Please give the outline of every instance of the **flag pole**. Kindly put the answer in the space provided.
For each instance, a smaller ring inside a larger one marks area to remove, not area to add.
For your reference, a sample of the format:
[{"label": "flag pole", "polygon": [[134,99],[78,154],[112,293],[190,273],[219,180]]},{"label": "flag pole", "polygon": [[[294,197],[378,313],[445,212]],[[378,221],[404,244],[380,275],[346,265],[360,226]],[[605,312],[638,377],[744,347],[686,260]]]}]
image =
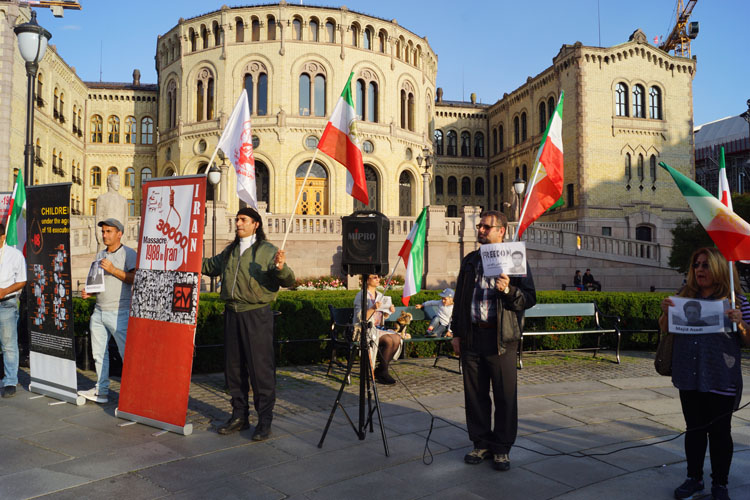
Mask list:
[{"label": "flag pole", "polygon": [[[514,237],[512,241],[518,241],[518,235],[521,222],[525,214],[530,199],[528,191],[524,197],[523,205],[522,210],[520,214]],[[538,175],[538,159],[534,169],[534,174],[532,179],[529,185],[532,191],[535,184],[536,179]]]},{"label": "flag pole", "polygon": [[386,286],[384,290],[384,294],[391,286],[391,279],[393,276],[398,265],[402,259],[402,255],[399,255],[399,257],[396,262],[390,274],[386,280]]},{"label": "flag pole", "polygon": [[312,158],[309,163],[305,176],[296,200],[290,217],[287,226],[286,232],[280,249],[283,250],[285,246],[292,224],[296,211],[301,199],[303,191],[310,173],[312,166],[314,163],[319,150],[320,149],[316,148]]},{"label": "flag pole", "polygon": [[[734,280],[734,271],[733,260],[728,262],[729,267],[730,281],[730,288],[731,306],[732,310],[736,308],[736,300]],[[735,332],[737,331],[737,323],[732,322],[732,331]]]}]

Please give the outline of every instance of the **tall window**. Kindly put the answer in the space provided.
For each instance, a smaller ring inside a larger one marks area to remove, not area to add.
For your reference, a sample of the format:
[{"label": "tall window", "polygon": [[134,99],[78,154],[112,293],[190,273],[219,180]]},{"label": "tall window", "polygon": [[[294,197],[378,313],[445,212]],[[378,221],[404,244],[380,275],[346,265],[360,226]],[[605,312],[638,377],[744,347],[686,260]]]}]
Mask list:
[{"label": "tall window", "polygon": [[251,62],[245,68],[245,72],[244,87],[247,93],[250,112],[262,116],[267,114],[268,109],[268,94],[267,75],[265,65],[259,62]]},{"label": "tall window", "polygon": [[367,50],[372,50],[373,34],[373,30],[369,27],[365,29],[363,39],[363,48]]},{"label": "tall window", "polygon": [[197,35],[194,29],[190,27],[189,34],[189,38],[190,42],[191,52],[195,52],[197,49]]},{"label": "tall window", "polygon": [[476,132],[474,138],[474,157],[484,157],[484,137],[482,132]]},{"label": "tall window", "polygon": [[222,44],[221,41],[221,37],[222,31],[217,21],[214,21],[212,25],[212,29],[214,36],[214,46],[219,46]]},{"label": "tall window", "polygon": [[296,17],[293,21],[293,36],[295,40],[302,40],[302,23],[300,19]]},{"label": "tall window", "polygon": [[567,184],[567,189],[568,207],[574,207],[575,205],[574,192],[574,184],[570,183],[571,184]]},{"label": "tall window", "polygon": [[267,40],[271,41],[276,40],[276,22],[274,16],[267,16]]},{"label": "tall window", "polygon": [[650,176],[652,183],[656,183],[657,171],[657,164],[656,157],[655,155],[651,155],[650,160]]},{"label": "tall window", "polygon": [[644,90],[643,86],[639,85],[635,85],[633,89],[633,117],[640,118],[645,118],[644,99]]},{"label": "tall window", "polygon": [[355,97],[356,115],[358,120],[364,120],[365,112],[365,98],[366,86],[364,80],[358,79],[355,85],[356,93]]},{"label": "tall window", "polygon": [[153,144],[153,129],[154,123],[152,118],[148,117],[144,117],[141,121],[141,144],[146,144],[148,145]]},{"label": "tall window", "polygon": [[461,195],[464,196],[471,196],[471,179],[468,177],[463,177],[461,181]]},{"label": "tall window", "polygon": [[644,158],[642,154],[638,154],[637,169],[637,174],[639,182],[642,183],[644,179]]},{"label": "tall window", "polygon": [[317,71],[319,73],[311,78],[311,74],[306,73],[302,73],[299,78],[299,114],[302,116],[326,116],[326,79],[325,75],[321,73],[322,68],[313,62],[305,66],[309,72]]},{"label": "tall window", "polygon": [[554,98],[550,97],[548,100],[547,108],[548,110],[549,118],[551,118],[556,109],[555,106]]},{"label": "tall window", "polygon": [[439,196],[443,195],[444,193],[444,186],[443,177],[438,175],[435,178],[435,194]]},{"label": "tall window", "polygon": [[244,23],[242,19],[238,17],[235,21],[235,42],[240,43],[244,42],[244,34],[245,28]]},{"label": "tall window", "polygon": [[469,132],[465,131],[461,133],[461,156],[470,156],[471,152],[471,138]]},{"label": "tall window", "polygon": [[258,19],[257,18],[253,18],[251,22],[251,37],[252,41],[259,41],[260,39],[260,23]]},{"label": "tall window", "polygon": [[119,117],[113,115],[108,118],[108,143],[120,143],[120,121]]},{"label": "tall window", "polygon": [[632,178],[632,161],[630,153],[626,153],[625,158],[625,178],[627,183],[629,184]]},{"label": "tall window", "polygon": [[458,140],[457,133],[452,130],[447,133],[447,155],[452,156],[457,156],[457,138]]},{"label": "tall window", "polygon": [[522,166],[522,178],[524,181],[528,181],[528,177],[527,166],[528,165],[524,164]]},{"label": "tall window", "polygon": [[617,116],[628,116],[628,93],[627,86],[623,83],[617,83],[615,91],[615,111]]},{"label": "tall window", "polygon": [[311,93],[310,89],[311,81],[309,74],[304,73],[299,76],[299,115],[304,116],[310,116],[311,112]]},{"label": "tall window", "polygon": [[518,145],[520,141],[520,125],[519,118],[520,117],[516,116],[513,121],[514,127],[514,145]]},{"label": "tall window", "polygon": [[90,173],[90,182],[91,186],[93,186],[97,187],[101,186],[101,171],[100,167],[96,166],[95,166],[91,168]]},{"label": "tall window", "polygon": [[201,25],[200,32],[201,39],[202,43],[202,49],[206,49],[209,48],[209,40],[208,31],[205,25]]},{"label": "tall window", "polygon": [[136,119],[132,116],[127,116],[125,122],[126,127],[125,132],[125,144],[136,144]]},{"label": "tall window", "polygon": [[57,119],[59,115],[58,108],[59,92],[58,88],[55,88],[53,94],[53,115],[55,119]]},{"label": "tall window", "polygon": [[434,132],[434,146],[436,155],[444,155],[444,136],[442,130],[436,129]]},{"label": "tall window", "polygon": [[133,168],[132,167],[128,167],[125,172],[125,174],[124,183],[125,187],[134,187],[135,183],[135,172]]},{"label": "tall window", "polygon": [[319,28],[319,24],[317,20],[312,19],[309,23],[310,33],[310,40],[314,42],[318,42],[319,32],[318,34]]},{"label": "tall window", "polygon": [[135,215],[135,200],[131,199],[127,199],[128,211],[128,215],[132,217],[136,216]]},{"label": "tall window", "polygon": [[151,179],[152,177],[152,172],[150,168],[146,167],[141,170],[141,186],[147,181]]},{"label": "tall window", "polygon": [[351,45],[354,47],[359,47],[359,41],[360,27],[356,23],[351,25],[350,29],[351,33]]},{"label": "tall window", "polygon": [[315,76],[314,83],[314,105],[313,107],[315,116],[321,117],[326,116],[326,81],[325,76],[319,74]]},{"label": "tall window", "polygon": [[38,107],[42,107],[43,99],[42,100],[43,82],[43,77],[41,72],[39,72],[37,78],[36,101],[36,103]]},{"label": "tall window", "polygon": [[662,102],[660,89],[656,87],[651,87],[649,90],[649,114],[651,119],[662,120]]},{"label": "tall window", "polygon": [[333,21],[332,20],[328,20],[325,25],[326,33],[326,41],[329,43],[335,43],[335,25]]},{"label": "tall window", "polygon": [[447,185],[447,194],[450,196],[456,196],[457,194],[457,178],[453,176],[449,176],[448,178]]},{"label": "tall window", "polygon": [[527,116],[525,112],[524,111],[521,115],[521,140],[522,142],[527,140]]},{"label": "tall window", "polygon": [[176,84],[174,80],[171,80],[167,87],[167,105],[168,111],[167,115],[168,125],[168,129],[172,129],[176,127],[176,109],[177,105],[176,98]]},{"label": "tall window", "polygon": [[412,85],[408,82],[406,82],[402,87],[400,95],[401,106],[400,107],[401,128],[413,131],[415,130],[414,125],[415,101],[414,91]]},{"label": "tall window", "polygon": [[403,171],[399,177],[399,216],[403,217],[408,216],[412,216],[412,193],[413,189],[412,184],[412,177],[408,171]]},{"label": "tall window", "polygon": [[499,152],[502,152],[504,149],[504,129],[502,124],[498,128],[498,140]]},{"label": "tall window", "polygon": [[493,154],[497,154],[498,152],[497,133],[497,129],[493,127],[492,134]]},{"label": "tall window", "polygon": [[91,127],[91,143],[102,143],[102,134],[103,120],[100,115],[92,115],[91,120],[90,129]]},{"label": "tall window", "polygon": [[199,71],[196,89],[196,121],[210,120],[214,118],[214,80],[213,75],[209,69],[205,68]]},{"label": "tall window", "polygon": [[379,33],[378,38],[378,51],[382,53],[386,53],[386,46],[387,34],[386,32],[381,30]]},{"label": "tall window", "polygon": [[[546,105],[543,99],[539,105],[539,134],[543,134],[546,128],[547,122]],[[553,112],[550,110],[550,114]]]},{"label": "tall window", "polygon": [[367,111],[367,115],[366,120],[373,122],[378,122],[378,84],[373,81],[369,81],[367,88],[367,98],[366,103]]},{"label": "tall window", "polygon": [[89,209],[90,215],[96,215],[96,199],[90,199],[89,202]]},{"label": "tall window", "polygon": [[484,179],[480,177],[475,178],[475,195],[478,196],[483,196],[484,194]]}]

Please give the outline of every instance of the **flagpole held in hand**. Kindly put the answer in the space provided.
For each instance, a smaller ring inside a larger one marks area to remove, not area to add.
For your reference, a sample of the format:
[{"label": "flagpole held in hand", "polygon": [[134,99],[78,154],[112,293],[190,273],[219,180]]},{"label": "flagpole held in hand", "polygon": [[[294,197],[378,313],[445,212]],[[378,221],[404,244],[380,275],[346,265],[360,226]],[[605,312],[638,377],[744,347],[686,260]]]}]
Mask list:
[{"label": "flagpole held in hand", "polygon": [[301,199],[306,183],[319,150],[316,148],[314,152],[313,156],[309,163],[304,179],[297,197],[290,217],[288,222],[287,227],[285,234],[284,239],[280,248],[282,250],[284,249],[289,234],[291,230],[292,224],[296,211]]},{"label": "flagpole held in hand", "polygon": [[391,280],[399,263],[401,262],[402,258],[399,254],[399,257],[396,262],[390,274],[386,280],[386,285],[383,292],[384,293],[390,288],[392,283]]}]

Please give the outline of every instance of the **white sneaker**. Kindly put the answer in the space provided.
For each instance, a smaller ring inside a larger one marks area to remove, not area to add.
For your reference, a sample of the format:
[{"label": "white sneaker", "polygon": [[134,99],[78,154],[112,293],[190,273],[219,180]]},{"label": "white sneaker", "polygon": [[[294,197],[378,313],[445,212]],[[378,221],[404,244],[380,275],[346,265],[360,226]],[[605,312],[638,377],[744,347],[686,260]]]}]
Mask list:
[{"label": "white sneaker", "polygon": [[103,404],[108,402],[108,396],[105,394],[99,394],[95,386],[94,388],[88,390],[82,391],[78,391],[78,395],[82,396],[87,399],[94,402],[98,403]]}]

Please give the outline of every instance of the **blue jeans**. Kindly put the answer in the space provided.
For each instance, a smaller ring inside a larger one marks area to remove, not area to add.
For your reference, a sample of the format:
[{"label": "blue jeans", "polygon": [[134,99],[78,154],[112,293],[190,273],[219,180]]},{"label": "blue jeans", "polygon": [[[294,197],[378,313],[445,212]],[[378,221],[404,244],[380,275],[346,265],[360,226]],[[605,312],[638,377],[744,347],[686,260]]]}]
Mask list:
[{"label": "blue jeans", "polygon": [[93,312],[90,321],[90,329],[92,349],[97,375],[96,390],[101,395],[107,395],[109,387],[109,364],[108,343],[110,335],[114,336],[120,355],[124,360],[124,353],[129,313],[127,309],[104,311],[96,307]]},{"label": "blue jeans", "polygon": [[18,311],[17,298],[0,302],[0,346],[2,349],[5,374],[3,381],[5,387],[17,385],[18,381],[17,375],[19,363],[18,336],[17,328],[18,318]]},{"label": "blue jeans", "polygon": [[440,337],[444,337],[448,330],[448,325],[442,325],[440,322],[438,317],[434,317],[428,327],[432,329],[431,331],[433,336]]}]

